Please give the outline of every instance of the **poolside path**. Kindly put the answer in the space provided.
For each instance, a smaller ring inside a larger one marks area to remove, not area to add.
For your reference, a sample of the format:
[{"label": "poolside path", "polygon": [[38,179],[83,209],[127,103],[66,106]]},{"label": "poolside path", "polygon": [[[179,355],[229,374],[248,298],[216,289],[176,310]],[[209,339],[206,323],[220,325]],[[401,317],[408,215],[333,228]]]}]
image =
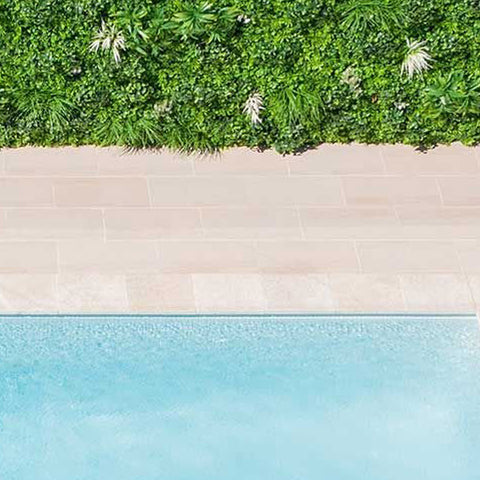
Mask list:
[{"label": "poolside path", "polygon": [[474,312],[480,308],[480,149],[460,146],[440,147],[424,154],[403,146],[325,146],[301,155],[283,157],[271,152],[260,153],[236,148],[214,158],[183,158],[167,152],[126,154],[122,150],[89,147],[52,149],[30,148],[0,151],[0,313],[61,312],[149,312]]}]

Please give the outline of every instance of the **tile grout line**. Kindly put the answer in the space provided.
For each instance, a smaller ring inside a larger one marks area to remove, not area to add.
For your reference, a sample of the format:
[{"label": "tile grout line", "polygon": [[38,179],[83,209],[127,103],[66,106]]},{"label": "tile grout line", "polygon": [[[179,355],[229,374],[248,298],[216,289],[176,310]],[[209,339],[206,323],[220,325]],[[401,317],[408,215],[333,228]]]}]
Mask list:
[{"label": "tile grout line", "polygon": [[299,227],[301,236],[301,240],[306,240],[306,236],[304,227],[300,210],[300,206],[299,208],[298,205],[294,207],[295,209],[297,220]]},{"label": "tile grout line", "polygon": [[381,161],[383,169],[383,173],[386,177],[388,175],[386,161],[384,153],[384,147],[382,144],[379,149],[379,154]]},{"label": "tile grout line", "polygon": [[441,207],[445,207],[446,206],[444,200],[443,193],[440,185],[439,180],[437,176],[435,176],[435,182],[438,194],[439,194],[440,199],[441,203]]},{"label": "tile grout line", "polygon": [[358,248],[358,242],[355,238],[353,241],[353,243],[354,249],[358,265],[359,273],[367,273],[369,272],[364,272],[363,269],[362,263],[360,259],[360,256]]},{"label": "tile grout line", "polygon": [[107,236],[106,223],[105,208],[102,207],[101,209],[102,223],[103,236],[103,240],[106,245],[107,242]]},{"label": "tile grout line", "polygon": [[57,271],[54,276],[54,291],[56,307],[58,313],[62,313],[60,312],[63,311],[60,299],[59,290],[59,272]]}]

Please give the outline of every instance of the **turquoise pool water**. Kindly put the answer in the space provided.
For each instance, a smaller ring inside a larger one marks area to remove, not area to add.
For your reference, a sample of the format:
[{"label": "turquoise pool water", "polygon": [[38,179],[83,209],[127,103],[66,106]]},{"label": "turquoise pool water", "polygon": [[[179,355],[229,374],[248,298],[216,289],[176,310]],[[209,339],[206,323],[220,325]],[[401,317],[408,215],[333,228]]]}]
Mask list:
[{"label": "turquoise pool water", "polygon": [[0,320],[0,480],[476,480],[480,479],[480,332],[475,318],[416,318],[410,317],[198,318],[4,318]]}]

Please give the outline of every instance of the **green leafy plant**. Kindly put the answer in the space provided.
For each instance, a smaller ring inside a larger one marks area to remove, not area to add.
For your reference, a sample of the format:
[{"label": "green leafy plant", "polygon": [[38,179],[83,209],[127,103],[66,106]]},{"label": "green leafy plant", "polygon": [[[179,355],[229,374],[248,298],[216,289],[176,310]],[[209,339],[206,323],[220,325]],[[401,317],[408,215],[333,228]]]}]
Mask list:
[{"label": "green leafy plant", "polygon": [[178,4],[179,10],[173,16],[169,28],[180,36],[185,39],[199,39],[206,37],[208,42],[223,40],[235,26],[239,11],[234,7],[224,7],[216,10],[211,3],[203,2],[198,4],[190,3]]},{"label": "green leafy plant", "polygon": [[[235,145],[277,149],[282,152],[298,151],[325,142],[409,143],[422,146],[459,141],[469,144],[480,143],[479,82],[480,37],[478,33],[479,11],[473,0],[161,0],[9,0],[0,4],[0,146],[92,144],[159,147],[211,151]],[[97,54],[88,53],[92,43]]]},{"label": "green leafy plant", "polygon": [[73,103],[67,98],[62,91],[51,90],[46,88],[40,88],[36,87],[23,87],[14,89],[11,94],[14,108],[16,121],[25,128],[30,129],[38,129],[44,127],[51,133],[65,129],[74,107]]},{"label": "green leafy plant", "polygon": [[405,22],[407,17],[402,0],[348,0],[340,9],[342,20],[342,24],[348,31],[360,33],[372,29],[376,29],[389,30],[395,27],[399,27]]},{"label": "green leafy plant", "polygon": [[148,41],[149,37],[144,22],[148,14],[148,10],[144,6],[140,7],[131,7],[131,6],[115,13],[114,17],[116,26],[130,39],[134,45],[135,50],[144,55],[148,55],[144,47],[144,43]]},{"label": "green leafy plant", "polygon": [[172,20],[171,29],[176,33],[180,35],[185,39],[192,38],[198,38],[208,32],[209,29],[215,21],[216,17],[213,12],[212,5],[206,1],[198,4],[191,3],[179,4],[179,11],[173,15]]},{"label": "green leafy plant", "polygon": [[426,87],[425,94],[427,111],[431,117],[437,118],[451,114],[465,116],[471,114],[480,114],[480,80],[467,80],[462,72],[452,72],[447,75],[439,75],[430,86]]},{"label": "green leafy plant", "polygon": [[323,103],[321,97],[316,93],[311,91],[303,85],[297,86],[288,86],[279,90],[272,98],[270,107],[274,119],[283,125],[287,125],[293,128],[299,125],[311,122],[319,122],[323,108]]}]

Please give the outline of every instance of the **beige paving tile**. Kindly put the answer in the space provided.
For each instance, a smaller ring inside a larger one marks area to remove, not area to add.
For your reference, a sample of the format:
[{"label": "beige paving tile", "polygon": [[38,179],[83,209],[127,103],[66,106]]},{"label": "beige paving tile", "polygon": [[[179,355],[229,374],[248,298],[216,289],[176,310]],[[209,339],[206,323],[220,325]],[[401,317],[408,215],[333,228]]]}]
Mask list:
[{"label": "beige paving tile", "polygon": [[149,201],[147,183],[146,179],[133,177],[127,178],[111,178],[107,177],[101,178],[98,177],[94,178],[68,178],[58,179],[54,181],[55,198],[56,205],[60,207],[110,207],[121,206],[125,207],[134,206],[149,206]]},{"label": "beige paving tile", "polygon": [[206,236],[211,238],[224,239],[251,239],[274,238],[280,239],[289,238],[297,239],[301,238],[302,234],[296,209],[292,208],[262,208],[251,206],[253,207],[234,207],[226,208],[218,207],[202,209],[202,220]]},{"label": "beige paving tile", "polygon": [[233,175],[237,176],[242,175],[288,175],[288,164],[286,158],[272,150],[261,152],[241,147],[227,150],[219,155],[197,158],[194,162],[194,168],[197,175],[224,176]]},{"label": "beige paving tile", "polygon": [[438,178],[438,181],[444,204],[448,206],[480,206],[480,176],[474,176],[470,177],[444,177]]},{"label": "beige paving tile", "polygon": [[123,275],[111,275],[86,273],[84,274],[60,274],[57,278],[57,284],[59,303],[59,308],[62,313],[111,313],[124,312],[128,311],[125,279]]},{"label": "beige paving tile", "polygon": [[454,146],[447,147],[441,146],[423,153],[413,147],[401,145],[383,145],[382,151],[386,167],[387,174],[406,175],[463,175],[476,174],[480,173],[479,165],[476,159],[475,151],[472,147]]},{"label": "beige paving tile", "polygon": [[480,238],[480,207],[434,207],[412,206],[399,206],[394,208],[403,227],[402,233],[402,237],[419,238],[446,239],[476,238]]},{"label": "beige paving tile", "polygon": [[332,238],[343,239],[396,238],[401,235],[401,225],[393,209],[386,207],[356,207],[322,208],[310,207],[308,208],[300,208],[299,212],[303,230],[307,239],[332,239]]},{"label": "beige paving tile", "polygon": [[58,310],[55,279],[55,275],[51,274],[29,274],[4,274],[0,275],[0,313],[17,313],[21,314],[36,313],[56,313]]},{"label": "beige paving tile", "polygon": [[471,296],[474,303],[476,312],[480,312],[480,274],[472,274],[467,276],[467,279],[470,290]]},{"label": "beige paving tile", "polygon": [[53,203],[53,187],[50,179],[28,178],[5,178],[0,178],[0,207],[25,207],[34,206],[38,207],[45,206],[51,206]]},{"label": "beige paving tile", "polygon": [[103,241],[83,241],[73,240],[58,242],[58,249],[60,272],[65,273],[100,273],[117,274],[157,272],[159,268],[159,264],[154,241],[113,241],[104,243]]},{"label": "beige paving tile", "polygon": [[57,250],[54,242],[13,241],[2,241],[0,244],[0,273],[26,273],[30,274],[43,273],[57,273]]},{"label": "beige paving tile", "polygon": [[403,296],[399,281],[396,275],[387,275],[363,274],[329,274],[329,282],[332,298],[336,306],[336,310],[340,312],[372,313],[395,312],[401,312],[405,311],[405,305]]},{"label": "beige paving tile", "polygon": [[156,175],[167,176],[189,176],[193,174],[192,158],[183,157],[167,150],[154,151],[144,150],[129,152],[119,148],[109,148],[107,149],[102,149],[102,153],[98,157],[98,169],[99,175],[124,176]]},{"label": "beige paving tile", "polygon": [[459,264],[453,242],[431,241],[395,241],[357,241],[357,249],[360,260],[362,271],[366,273],[382,273],[386,274],[405,273],[420,273],[424,272],[437,273],[459,273],[461,269]]},{"label": "beige paving tile", "polygon": [[258,268],[261,273],[315,273],[338,272],[356,272],[359,268],[353,242],[341,241],[262,241],[257,243]]},{"label": "beige paving tile", "polygon": [[301,206],[305,205],[310,206],[340,206],[344,203],[342,191],[341,180],[336,177],[307,176],[273,177],[254,177],[249,179],[247,185],[247,200],[249,205],[262,206]]},{"label": "beige paving tile", "polygon": [[255,273],[257,269],[255,246],[254,242],[246,241],[241,241],[170,241],[158,242],[161,271],[165,273]]},{"label": "beige paving tile", "polygon": [[86,146],[82,147],[43,148],[39,147],[26,147],[14,149],[5,149],[0,152],[0,157],[4,158],[5,166],[5,174],[19,176],[63,176],[86,175],[94,175],[97,170],[96,160],[98,152],[102,150],[95,147]]},{"label": "beige paving tile", "polygon": [[462,275],[438,274],[417,274],[413,275],[400,275],[401,284],[405,297],[408,310],[412,312],[448,312],[452,313],[473,312],[475,311],[473,300],[471,295],[466,277]]},{"label": "beige paving tile", "polygon": [[335,303],[332,297],[327,275],[321,274],[263,274],[261,278],[264,293],[266,297],[267,312],[291,312],[300,313],[305,312],[318,313],[335,311]]},{"label": "beige paving tile", "polygon": [[14,208],[5,211],[5,221],[4,228],[0,228],[0,238],[40,240],[45,239],[102,239],[104,235],[102,210],[92,209],[75,209],[43,208]]},{"label": "beige paving tile", "polygon": [[348,177],[342,178],[343,182],[347,205],[356,206],[381,206],[410,204],[421,205],[441,205],[441,200],[435,178],[423,177],[395,177],[380,176],[376,177]]},{"label": "beige paving tile", "polygon": [[190,275],[172,274],[157,274],[153,275],[138,274],[127,276],[127,290],[129,302],[129,311],[140,313],[195,313],[196,309],[195,301],[193,291],[193,283]]},{"label": "beige paving tile", "polygon": [[196,207],[207,206],[235,206],[244,205],[246,201],[246,190],[245,181],[239,178],[223,178],[220,180],[214,177],[176,178],[151,177],[149,180],[149,186],[153,205],[164,207],[179,207],[192,206]]},{"label": "beige paving tile", "polygon": [[203,236],[203,232],[200,219],[200,213],[198,209],[192,208],[177,209],[173,208],[156,209],[146,208],[130,208],[128,209],[119,208],[115,209],[106,209],[104,213],[107,239],[171,239],[175,238],[180,239],[198,238]]},{"label": "beige paving tile", "polygon": [[198,311],[204,313],[245,312],[253,312],[259,313],[264,311],[266,306],[265,297],[259,275],[231,274],[227,275],[209,274],[192,274],[195,298]]},{"label": "beige paving tile", "polygon": [[384,174],[384,167],[381,156],[381,151],[379,146],[370,146],[355,144],[348,145],[328,144],[324,144],[315,149],[309,150],[297,156],[289,156],[288,158],[291,174],[300,175],[375,175]]},{"label": "beige paving tile", "polygon": [[480,240],[463,240],[455,242],[456,248],[460,262],[462,268],[464,272],[469,273],[480,273]]}]

